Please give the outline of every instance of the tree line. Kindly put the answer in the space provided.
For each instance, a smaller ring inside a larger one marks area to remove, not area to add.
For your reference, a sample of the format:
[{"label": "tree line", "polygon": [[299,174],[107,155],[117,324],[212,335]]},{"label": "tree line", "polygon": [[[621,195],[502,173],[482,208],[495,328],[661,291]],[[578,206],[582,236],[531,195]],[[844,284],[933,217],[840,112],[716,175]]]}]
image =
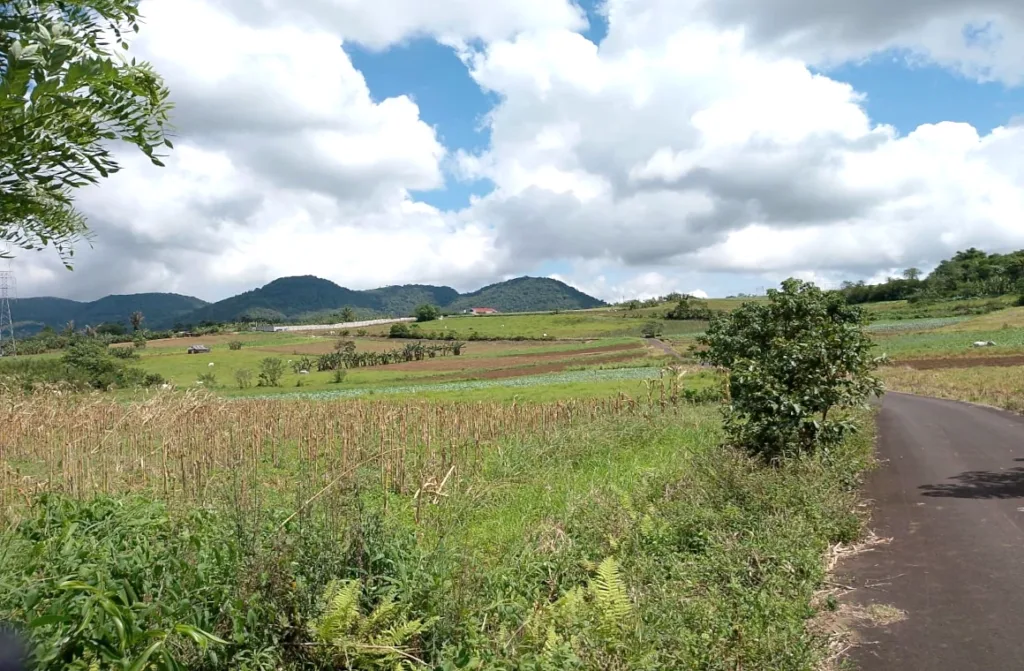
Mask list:
[{"label": "tree line", "polygon": [[900,277],[891,277],[881,283],[870,285],[863,282],[844,282],[839,290],[851,304],[901,300],[908,300],[912,302],[993,297],[1016,293],[1024,295],[1024,250],[1003,254],[989,254],[974,247],[957,253],[951,258],[944,260],[926,277],[918,268],[907,268]]}]

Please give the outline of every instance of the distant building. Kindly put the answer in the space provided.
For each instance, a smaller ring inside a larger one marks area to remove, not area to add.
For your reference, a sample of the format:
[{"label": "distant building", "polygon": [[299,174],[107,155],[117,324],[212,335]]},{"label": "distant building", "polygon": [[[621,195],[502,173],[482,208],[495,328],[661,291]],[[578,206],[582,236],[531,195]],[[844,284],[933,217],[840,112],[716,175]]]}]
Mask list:
[{"label": "distant building", "polygon": [[463,311],[464,314],[481,315],[487,315],[498,314],[498,310],[493,308],[485,307],[478,307],[474,308],[467,309]]}]

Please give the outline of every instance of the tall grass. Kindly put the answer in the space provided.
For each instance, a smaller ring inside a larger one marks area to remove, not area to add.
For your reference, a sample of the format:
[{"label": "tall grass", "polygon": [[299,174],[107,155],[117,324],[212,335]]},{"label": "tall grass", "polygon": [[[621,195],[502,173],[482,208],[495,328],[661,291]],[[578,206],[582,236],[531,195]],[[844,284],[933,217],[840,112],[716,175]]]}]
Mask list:
[{"label": "tall grass", "polygon": [[146,654],[166,666],[201,669],[606,669],[807,670],[819,662],[825,643],[806,627],[812,594],[823,578],[822,555],[829,544],[854,539],[862,523],[852,511],[860,474],[870,456],[870,436],[861,436],[832,452],[769,468],[724,445],[716,409],[691,404],[677,374],[667,372],[639,397],[538,404],[248,400],[227,402],[204,394],[162,395],[146,402],[116,403],[100,396],[0,395],[3,507],[11,525],[0,543],[0,615],[28,629],[38,669],[130,667]]},{"label": "tall grass", "polygon": [[[649,413],[654,402],[643,403],[623,395],[613,398],[537,404],[424,402],[415,400],[363,402],[261,399],[225,400],[205,393],[159,394],[146,401],[119,403],[102,396],[54,393],[0,394],[0,426],[5,427],[0,449],[0,509],[10,511],[38,493],[56,491],[77,497],[124,492],[153,492],[165,501],[192,504],[249,502],[256,506],[266,496],[313,497],[322,487],[336,487],[370,468],[378,472],[380,488],[406,495],[453,469],[472,472],[495,440],[539,435],[609,416]],[[658,407],[686,399],[662,396]]]}]

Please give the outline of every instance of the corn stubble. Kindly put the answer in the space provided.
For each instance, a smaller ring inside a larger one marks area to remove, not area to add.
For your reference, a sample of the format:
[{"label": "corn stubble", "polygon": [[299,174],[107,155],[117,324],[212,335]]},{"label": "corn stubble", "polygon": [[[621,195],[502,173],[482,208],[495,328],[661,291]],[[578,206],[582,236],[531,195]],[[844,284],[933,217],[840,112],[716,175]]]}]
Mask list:
[{"label": "corn stubble", "polygon": [[524,438],[604,417],[665,411],[666,394],[639,401],[623,395],[616,398],[535,404],[381,401],[224,400],[207,393],[161,394],[144,401],[121,403],[102,397],[41,392],[31,395],[0,393],[0,508],[6,516],[30,502],[38,494],[51,490],[83,498],[99,493],[147,492],[173,504],[202,505],[227,504],[253,510],[268,502],[292,504],[299,508],[333,490],[369,484],[390,492],[412,495],[430,490],[456,472],[473,473],[494,440]]}]

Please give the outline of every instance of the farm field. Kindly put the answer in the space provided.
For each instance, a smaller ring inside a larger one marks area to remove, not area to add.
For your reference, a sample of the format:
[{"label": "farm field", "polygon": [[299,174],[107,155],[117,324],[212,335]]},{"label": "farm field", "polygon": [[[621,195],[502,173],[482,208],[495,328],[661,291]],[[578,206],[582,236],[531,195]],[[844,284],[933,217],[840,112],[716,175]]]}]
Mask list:
[{"label": "farm field", "polygon": [[[511,339],[516,337],[565,339],[574,338],[597,338],[640,337],[643,326],[651,317],[641,310],[632,312],[620,309],[594,310],[548,314],[465,316],[451,317],[421,325],[422,330],[442,333],[455,331],[460,339],[467,339],[474,333],[481,337]],[[665,335],[679,335],[702,331],[706,323],[694,321],[663,321]],[[368,329],[370,334],[385,335],[390,327],[381,326]],[[669,306],[654,311],[662,315]]]},{"label": "farm field", "polygon": [[[415,361],[348,369],[341,384],[334,382],[332,371],[316,371],[315,358],[333,350],[335,339],[303,340],[280,346],[265,338],[260,344],[232,351],[224,345],[213,345],[211,353],[190,355],[181,348],[146,348],[136,363],[148,372],[159,374],[180,388],[196,387],[200,376],[214,375],[215,379],[206,378],[203,386],[224,395],[317,394],[351,397],[374,393],[411,393],[461,389],[460,384],[475,381],[483,388],[514,387],[520,378],[532,378],[530,385],[547,383],[553,384],[558,375],[578,375],[585,370],[636,368],[631,380],[657,374],[657,370],[667,359],[662,352],[649,346],[640,339],[610,339],[587,342],[498,342],[476,341],[465,345],[460,356],[442,356]],[[240,388],[234,381],[238,370],[258,372],[261,360],[268,357],[280,358],[285,365],[285,372],[277,386]],[[409,340],[354,339],[358,352],[379,352],[405,347]],[[614,395],[618,388],[601,385],[602,392]],[[634,385],[626,385],[623,390],[634,393]],[[300,368],[309,372],[301,375]]]},{"label": "farm field", "polygon": [[[900,322],[872,324],[869,328],[878,345],[879,352],[885,352],[892,360],[892,365],[884,367],[879,371],[888,389],[992,405],[1017,412],[1024,412],[1024,309],[1015,307],[983,315],[965,318],[934,318],[911,320],[902,323],[911,328],[899,328]],[[971,346],[975,341],[994,342],[996,346],[977,348]]]},{"label": "farm field", "polygon": [[831,544],[854,540],[862,522],[853,512],[857,475],[870,457],[871,435],[861,435],[825,460],[809,458],[769,469],[722,445],[717,407],[685,403],[671,377],[644,396],[524,404],[391,398],[387,400],[222,399],[201,390],[121,403],[105,395],[0,396],[0,422],[5,428],[0,508],[7,524],[0,564],[0,611],[33,623],[40,654],[58,654],[47,668],[65,668],[57,651],[87,655],[98,643],[76,634],[75,623],[88,616],[128,662],[147,654],[190,668],[299,669],[347,659],[359,668],[712,668],[813,669],[827,653],[827,638],[806,626],[814,591],[824,578],[823,554]]}]

